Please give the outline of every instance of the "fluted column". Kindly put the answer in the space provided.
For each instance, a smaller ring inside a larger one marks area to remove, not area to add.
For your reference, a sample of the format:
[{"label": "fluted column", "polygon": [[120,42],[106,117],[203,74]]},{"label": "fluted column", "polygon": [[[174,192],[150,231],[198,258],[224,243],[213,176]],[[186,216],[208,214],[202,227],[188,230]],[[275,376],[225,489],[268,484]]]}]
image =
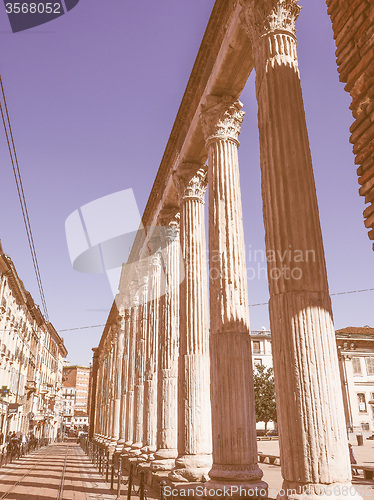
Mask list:
[{"label": "fluted column", "polygon": [[152,470],[170,470],[174,465],[177,454],[177,408],[178,386],[178,360],[179,338],[179,282],[181,261],[180,256],[179,229],[179,208],[171,208],[162,210],[158,222],[163,226],[162,235],[163,244],[161,253],[165,279],[163,286],[165,292],[160,301],[160,325],[158,373],[158,404],[157,427],[157,449],[152,465]]},{"label": "fluted column", "polygon": [[89,420],[89,430],[88,435],[89,439],[96,438],[97,430],[97,418],[98,404],[97,406],[98,396],[97,391],[99,380],[99,353],[98,348],[92,348],[93,356],[91,377],[91,392],[90,397]]},{"label": "fluted column", "polygon": [[98,358],[97,362],[98,366],[97,371],[96,396],[95,412],[94,437],[96,441],[100,439],[101,433],[101,421],[102,387],[102,357],[98,350],[95,354]]},{"label": "fluted column", "polygon": [[148,327],[146,349],[145,384],[144,387],[144,412],[143,416],[144,434],[144,447],[143,452],[148,455],[147,460],[154,460],[154,453],[157,449],[157,377],[158,359],[159,337],[159,310],[161,282],[161,255],[158,251],[150,259],[150,277],[149,290]]},{"label": "fluted column", "polygon": [[251,347],[249,328],[249,313],[246,270],[238,157],[239,135],[244,114],[241,103],[229,96],[219,97],[210,96],[201,114],[201,122],[208,152],[209,218],[209,244],[210,306],[211,335],[210,339],[213,448],[213,465],[209,475],[212,480],[224,481],[228,483],[244,482],[251,488],[266,489],[267,485],[261,479],[263,474],[257,463],[257,444]]},{"label": "fluted column", "polygon": [[120,411],[119,439],[117,444],[116,451],[120,452],[122,451],[126,441],[126,429],[127,423],[126,416],[128,385],[129,348],[130,342],[131,314],[131,310],[128,304],[126,304],[121,309],[120,329],[124,331],[124,344],[122,364],[122,370],[119,375],[121,378],[121,388]]},{"label": "fluted column", "polygon": [[112,367],[111,369],[112,349],[113,347],[111,342],[108,338],[108,344],[106,358],[106,366],[105,375],[106,391],[105,406],[104,443],[107,447],[110,441],[110,425],[111,421],[110,417],[111,409],[112,396],[111,383]]},{"label": "fluted column", "polygon": [[327,495],[335,495],[342,484],[350,484],[351,476],[335,337],[314,179],[305,118],[296,51],[295,23],[300,11],[297,0],[267,0],[261,3],[253,0],[241,0],[244,24],[247,28],[252,41],[256,73],[256,86],[261,155],[263,205],[267,254],[270,297],[269,305],[274,363],[282,472],[284,489],[295,488],[301,497],[309,487],[311,494],[327,490]]},{"label": "fluted column", "polygon": [[132,281],[129,286],[131,313],[129,339],[129,347],[128,370],[127,374],[128,380],[126,406],[126,440],[124,450],[122,451],[127,452],[130,450],[133,443],[134,435],[134,397],[135,375],[136,343],[138,327],[139,305],[139,295],[138,284],[136,281]]},{"label": "fluted column", "polygon": [[123,314],[118,316],[118,325],[116,325],[115,352],[114,364],[113,379],[112,383],[113,387],[113,415],[111,415],[112,419],[111,444],[114,452],[119,439],[120,429],[121,394],[122,388],[122,368],[124,349],[124,343],[125,331],[124,318]]},{"label": "fluted column", "polygon": [[208,295],[205,228],[204,219],[204,198],[207,186],[207,168],[198,163],[182,163],[173,177],[178,190],[181,210],[180,238],[186,278],[181,282],[180,295],[180,337],[178,379],[178,456],[171,478],[176,481],[200,481],[206,477],[212,462],[209,355]]},{"label": "fluted column", "polygon": [[137,331],[135,367],[134,406],[134,441],[131,452],[132,456],[140,454],[140,450],[143,444],[143,428],[144,394],[145,360],[145,350],[147,334],[148,322],[147,311],[148,313],[148,278],[147,269],[142,265],[139,269],[139,298],[140,302],[139,311],[139,325]]}]

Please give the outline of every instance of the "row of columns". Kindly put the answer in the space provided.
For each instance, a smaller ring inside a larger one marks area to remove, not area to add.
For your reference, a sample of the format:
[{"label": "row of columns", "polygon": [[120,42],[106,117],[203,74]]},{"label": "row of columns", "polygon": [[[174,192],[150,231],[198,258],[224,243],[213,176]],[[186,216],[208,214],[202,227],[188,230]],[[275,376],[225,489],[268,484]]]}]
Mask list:
[{"label": "row of columns", "polygon": [[[251,487],[266,488],[257,460],[256,429],[246,269],[238,159],[239,134],[244,116],[241,103],[230,96],[209,96],[201,111],[201,126],[208,156],[208,166],[192,161],[182,161],[173,174],[180,205],[161,209],[159,215],[159,249],[141,262],[119,309],[120,316],[98,358],[95,427],[94,439],[106,443],[111,450],[149,463],[153,472],[170,471],[169,478],[175,482],[195,482],[209,479],[209,486],[243,484]],[[255,68],[261,155],[262,187],[266,247],[276,257],[268,262],[271,325],[282,471],[285,488],[295,488],[299,496],[305,495],[305,487],[315,494],[322,485],[349,485],[351,478],[332,315],[314,180],[303,106],[296,50],[295,23],[300,11],[296,0],[242,0],[242,22],[252,41]],[[300,279],[290,279],[279,270],[296,266],[289,249],[301,251],[305,257],[312,251],[315,259],[296,262],[302,272]],[[203,199],[209,186],[209,306]]]}]

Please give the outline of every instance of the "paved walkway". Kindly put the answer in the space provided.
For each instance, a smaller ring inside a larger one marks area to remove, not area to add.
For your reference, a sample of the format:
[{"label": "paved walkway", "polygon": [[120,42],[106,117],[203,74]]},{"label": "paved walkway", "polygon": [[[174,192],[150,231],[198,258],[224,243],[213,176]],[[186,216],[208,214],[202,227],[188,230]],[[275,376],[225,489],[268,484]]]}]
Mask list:
[{"label": "paved walkway", "polygon": [[0,499],[21,500],[115,500],[115,495],[111,492],[103,479],[98,475],[97,471],[78,445],[74,441],[50,445],[35,452],[0,469]]},{"label": "paved walkway", "polygon": [[[272,465],[260,463],[260,467],[264,473],[263,480],[267,482],[269,486],[269,498],[276,498],[278,492],[282,486],[282,482],[281,469],[279,465]],[[364,446],[357,446],[357,441],[352,439],[350,441],[353,446],[356,459],[359,464],[369,464],[374,465],[374,441],[368,440],[364,440]],[[354,476],[352,483],[365,500],[374,500],[374,481],[369,481],[364,479],[363,476]],[[277,441],[258,441],[258,451],[265,454],[269,454],[279,456],[279,442]]]},{"label": "paved walkway", "polygon": [[[79,446],[74,442],[69,442],[50,445],[0,469],[0,499],[19,500],[115,500],[116,497]],[[264,473],[263,479],[269,484],[269,498],[275,498],[282,486],[282,479],[280,466],[261,463],[260,465]],[[365,440],[364,446],[358,446],[352,441],[358,463],[362,464],[366,463],[374,464],[374,442]],[[353,483],[365,500],[374,500],[374,481],[367,481],[358,477],[353,479]],[[278,441],[260,441],[257,446],[260,452],[279,456],[279,446]],[[124,484],[121,493],[121,500],[127,499],[127,489]],[[148,500],[153,500],[157,497],[147,487],[147,496]],[[140,499],[137,495],[132,495],[132,500]]]}]

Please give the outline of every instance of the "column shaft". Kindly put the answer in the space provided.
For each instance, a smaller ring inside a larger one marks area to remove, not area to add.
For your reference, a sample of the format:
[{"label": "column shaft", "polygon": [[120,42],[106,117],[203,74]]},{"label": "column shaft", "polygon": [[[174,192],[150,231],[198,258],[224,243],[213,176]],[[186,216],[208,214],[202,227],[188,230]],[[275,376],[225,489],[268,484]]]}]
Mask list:
[{"label": "column shaft", "polygon": [[126,420],[127,424],[126,431],[126,441],[124,449],[125,453],[129,451],[134,439],[134,396],[135,374],[136,343],[138,327],[139,303],[139,293],[137,289],[137,282],[130,282],[130,289],[131,319],[131,328],[129,334],[129,348],[128,371],[127,375],[128,379],[127,397],[126,404]]},{"label": "column shaft", "polygon": [[200,481],[206,477],[212,462],[210,385],[208,302],[205,227],[204,220],[204,198],[207,182],[206,168],[194,163],[185,163],[180,166],[175,175],[175,182],[179,190],[181,211],[181,244],[186,278],[181,282],[180,297],[180,329],[178,405],[178,457],[171,478],[177,481]]},{"label": "column shaft", "polygon": [[177,453],[177,389],[179,334],[179,292],[180,258],[179,229],[178,209],[171,209],[162,211],[160,218],[160,223],[164,228],[161,235],[162,239],[161,252],[162,264],[164,271],[165,282],[161,285],[165,292],[160,301],[160,340],[158,370],[158,405],[157,428],[157,450],[155,454],[155,459],[152,463],[152,470],[168,470],[173,467]]},{"label": "column shaft", "polygon": [[241,481],[250,483],[251,487],[257,486],[265,489],[267,485],[261,481],[262,473],[257,464],[257,445],[251,346],[249,331],[249,316],[247,283],[238,158],[238,137],[244,113],[240,102],[228,96],[220,97],[210,96],[201,116],[209,157],[209,253],[211,332],[210,340],[211,366],[213,449],[213,467],[209,473],[210,479],[230,482]]},{"label": "column shaft", "polygon": [[139,325],[137,331],[135,364],[134,397],[134,441],[132,448],[131,455],[138,455],[143,444],[143,423],[144,401],[144,388],[145,366],[145,352],[148,324],[148,279],[147,270],[142,266],[139,271],[140,275],[139,281],[140,285],[139,296],[140,300],[139,311]]},{"label": "column shaft", "polygon": [[156,253],[151,258],[150,280],[149,293],[149,303],[148,314],[149,318],[147,335],[148,339],[146,346],[146,363],[145,374],[144,397],[144,413],[143,417],[144,429],[144,443],[145,447],[144,451],[149,454],[148,459],[153,461],[155,452],[157,448],[157,383],[158,353],[159,343],[159,309],[161,285],[161,257],[160,253]]},{"label": "column shaft", "polygon": [[122,364],[121,381],[121,391],[120,414],[119,440],[117,446],[117,451],[121,453],[126,441],[127,414],[126,410],[127,406],[128,380],[129,352],[131,322],[131,310],[128,304],[124,308],[122,315],[121,327],[124,331],[124,348]]},{"label": "column shaft", "polygon": [[296,0],[269,1],[261,10],[250,0],[241,0],[243,7],[243,17],[253,43],[255,61],[261,158],[263,204],[270,296],[269,304],[277,400],[277,409],[282,469],[284,488],[295,488],[301,496],[307,486],[314,493],[326,487],[331,492],[336,485],[349,483],[351,476],[334,329],[314,179],[301,90],[296,51],[295,25],[300,9]]}]

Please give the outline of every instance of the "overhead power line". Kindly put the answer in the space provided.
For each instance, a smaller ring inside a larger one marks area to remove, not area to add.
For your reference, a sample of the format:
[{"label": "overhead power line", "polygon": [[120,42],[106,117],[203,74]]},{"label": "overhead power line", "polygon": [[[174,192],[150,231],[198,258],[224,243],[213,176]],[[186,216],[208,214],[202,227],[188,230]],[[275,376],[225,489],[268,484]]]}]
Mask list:
[{"label": "overhead power line", "polygon": [[[79,327],[72,328],[68,329],[58,330],[58,332],[67,332],[71,331],[87,329],[99,327],[104,327],[107,325],[103,324],[98,324],[100,325],[95,325]],[[367,289],[355,290],[342,292],[334,293],[330,294],[330,296],[334,296],[341,295],[357,293],[365,292],[370,291],[374,291],[374,288],[369,288]],[[268,305],[268,302],[265,302],[261,303],[251,304],[250,307],[260,306],[264,305]]]},{"label": "overhead power line", "polygon": [[[374,288],[369,288],[365,289],[355,290],[341,292],[333,293],[330,294],[330,296],[336,296],[350,294],[365,292],[370,291],[374,291]],[[268,300],[267,302],[252,304],[250,304],[250,307],[268,305]]]},{"label": "overhead power line", "polygon": [[[38,262],[28,211],[24,192],[20,170],[11,125],[3,83],[0,74],[0,81],[3,104],[0,99],[0,109],[5,133],[6,137],[15,180],[22,213],[34,268],[44,314],[47,321],[49,321],[48,313]],[[6,117],[4,116],[3,103],[4,105]]]}]

